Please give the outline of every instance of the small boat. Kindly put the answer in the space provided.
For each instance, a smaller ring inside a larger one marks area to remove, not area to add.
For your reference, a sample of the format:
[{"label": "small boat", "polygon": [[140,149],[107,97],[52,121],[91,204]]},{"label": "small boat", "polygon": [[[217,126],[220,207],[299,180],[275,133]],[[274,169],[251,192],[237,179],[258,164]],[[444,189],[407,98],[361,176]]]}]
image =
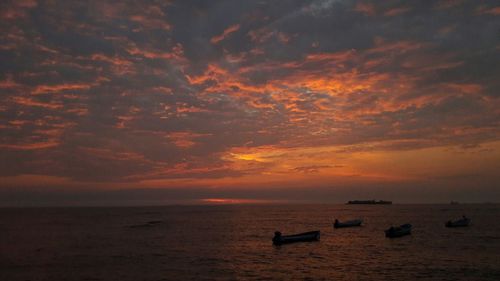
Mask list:
[{"label": "small boat", "polygon": [[411,234],[412,225],[410,224],[403,224],[398,227],[393,227],[392,225],[389,229],[385,230],[385,236],[391,238],[399,237]]},{"label": "small boat", "polygon": [[278,245],[292,243],[297,242],[318,241],[319,241],[320,237],[320,231],[314,231],[297,234],[291,235],[282,235],[280,231],[276,231],[274,236],[272,240],[274,245]]},{"label": "small boat", "polygon": [[463,218],[453,221],[450,220],[446,222],[445,226],[448,227],[465,227],[469,226],[470,222],[470,219],[465,216],[461,217]]},{"label": "small boat", "polygon": [[351,227],[361,226],[363,220],[359,219],[352,220],[341,222],[337,219],[335,219],[334,225],[333,223],[334,228],[338,228]]}]

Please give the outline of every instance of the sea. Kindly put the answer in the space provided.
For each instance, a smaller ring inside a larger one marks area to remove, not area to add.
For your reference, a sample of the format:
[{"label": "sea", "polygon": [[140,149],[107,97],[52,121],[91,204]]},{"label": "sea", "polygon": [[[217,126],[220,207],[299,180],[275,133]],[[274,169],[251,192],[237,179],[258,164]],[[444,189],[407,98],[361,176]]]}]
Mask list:
[{"label": "sea", "polygon": [[[0,208],[0,281],[30,280],[152,280],[393,280],[500,280],[500,204],[420,205],[296,205],[223,205],[128,207]],[[321,241],[273,246],[271,239],[277,229],[284,235],[315,230],[321,230]],[[413,225],[412,235],[392,239],[384,237],[384,230],[391,226],[409,223]],[[335,229],[331,225],[335,218],[342,220],[361,218],[364,222],[362,227]],[[471,226],[463,228],[445,228],[446,220],[461,218],[463,214],[472,219]]]}]

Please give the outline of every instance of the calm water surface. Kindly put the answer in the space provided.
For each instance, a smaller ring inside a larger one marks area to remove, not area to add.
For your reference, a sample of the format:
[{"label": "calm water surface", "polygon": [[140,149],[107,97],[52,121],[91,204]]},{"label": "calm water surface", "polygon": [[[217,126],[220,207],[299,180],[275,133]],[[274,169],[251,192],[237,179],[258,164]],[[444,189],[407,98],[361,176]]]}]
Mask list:
[{"label": "calm water surface", "polygon": [[[500,205],[392,205],[388,206],[338,205],[181,206],[117,208],[56,208],[0,209],[0,280],[230,280],[468,280],[500,280]],[[284,234],[321,229],[321,241],[274,247],[271,241],[274,230],[281,230]],[[397,225],[408,222],[414,225],[413,235],[391,240],[384,237],[383,230],[392,224]],[[332,222],[335,217],[342,219],[363,218],[365,223],[364,227],[333,230]],[[446,229],[443,222],[451,218],[459,218],[463,213],[473,219],[469,228]],[[163,222],[146,227],[140,226],[156,219]]]}]

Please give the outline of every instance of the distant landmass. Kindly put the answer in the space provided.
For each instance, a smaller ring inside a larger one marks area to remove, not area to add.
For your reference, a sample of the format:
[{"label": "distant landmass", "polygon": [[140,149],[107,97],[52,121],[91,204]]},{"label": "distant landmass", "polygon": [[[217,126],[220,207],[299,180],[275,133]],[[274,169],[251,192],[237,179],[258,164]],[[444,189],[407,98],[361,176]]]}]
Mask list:
[{"label": "distant landmass", "polygon": [[348,204],[392,204],[392,201],[376,200],[351,200],[353,201],[348,201],[347,205]]}]

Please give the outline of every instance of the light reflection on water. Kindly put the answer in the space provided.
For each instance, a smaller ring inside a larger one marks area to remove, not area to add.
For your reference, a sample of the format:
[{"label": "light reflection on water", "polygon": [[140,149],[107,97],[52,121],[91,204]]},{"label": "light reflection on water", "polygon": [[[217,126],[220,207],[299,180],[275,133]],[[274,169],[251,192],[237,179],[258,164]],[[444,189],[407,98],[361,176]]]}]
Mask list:
[{"label": "light reflection on water", "polygon": [[[319,280],[406,280],[410,279],[433,280],[500,280],[500,261],[496,258],[500,252],[500,205],[393,205],[387,206],[341,205],[240,205],[236,206],[185,206],[130,208],[52,208],[30,209],[0,209],[0,280],[235,280],[263,279],[276,280],[304,279]],[[271,240],[275,229],[287,234],[321,229],[321,241],[273,247]],[[383,230],[392,225],[407,223],[413,223],[412,235],[396,239],[385,239]],[[334,218],[344,219],[363,218],[364,226],[359,228],[333,229],[332,224]],[[444,224],[448,219],[460,217],[464,214],[473,219],[470,228],[445,229]],[[160,220],[164,223],[146,225],[149,221]]]}]

